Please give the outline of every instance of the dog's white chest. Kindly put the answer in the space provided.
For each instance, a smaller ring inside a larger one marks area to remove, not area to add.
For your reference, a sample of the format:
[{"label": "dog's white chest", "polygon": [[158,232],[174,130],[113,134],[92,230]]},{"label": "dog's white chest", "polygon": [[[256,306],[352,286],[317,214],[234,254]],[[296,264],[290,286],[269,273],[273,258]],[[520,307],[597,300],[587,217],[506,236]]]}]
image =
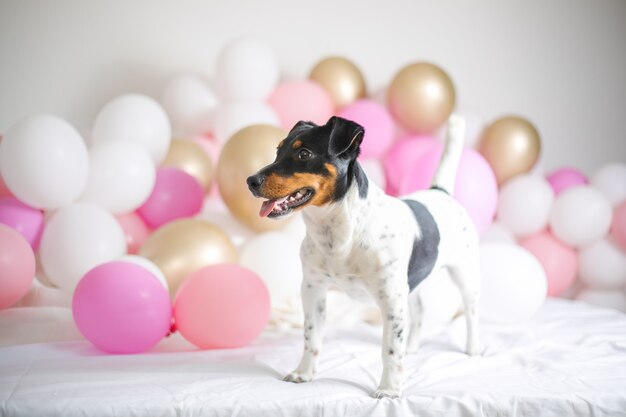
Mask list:
[{"label": "dog's white chest", "polygon": [[369,202],[355,205],[358,209],[348,211],[345,215],[327,216],[322,223],[316,224],[308,218],[307,235],[302,246],[301,255],[303,266],[316,280],[338,287],[352,297],[360,301],[369,301],[376,300],[382,288],[393,284],[406,285],[408,262],[415,237],[415,224],[409,209],[404,203],[395,201],[388,207],[378,194],[373,192]]}]

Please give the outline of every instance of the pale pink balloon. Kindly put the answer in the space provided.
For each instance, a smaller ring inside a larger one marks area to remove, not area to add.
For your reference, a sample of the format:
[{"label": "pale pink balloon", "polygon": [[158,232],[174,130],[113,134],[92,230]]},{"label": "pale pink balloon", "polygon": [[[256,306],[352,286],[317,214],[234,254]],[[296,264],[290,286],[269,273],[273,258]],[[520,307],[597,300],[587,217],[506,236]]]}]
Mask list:
[{"label": "pale pink balloon", "polygon": [[176,327],[186,339],[202,349],[243,347],[248,344],[259,335],[268,322],[270,309],[269,293],[264,283],[254,272],[235,264],[219,264],[202,268],[187,278],[177,292],[174,303],[174,314]]},{"label": "pale pink balloon", "polygon": [[33,208],[25,204],[13,197],[4,197],[0,199],[0,223],[4,224],[18,231],[28,242],[35,252],[38,249],[45,222],[43,213],[40,209]]},{"label": "pale pink balloon", "polygon": [[168,334],[171,325],[172,309],[168,291],[150,271],[136,264],[124,261],[116,261],[99,265],[85,274],[75,289],[72,305],[73,316],[78,328],[85,337],[98,348],[109,353],[127,354],[144,352],[155,345]]},{"label": "pale pink balloon", "polygon": [[31,246],[19,232],[4,224],[0,224],[0,310],[9,307],[21,299],[28,291],[31,286],[36,271],[35,257]]},{"label": "pale pink balloon", "polygon": [[[486,160],[476,151],[469,148],[464,148],[456,175],[456,183],[453,195],[466,210],[474,222],[480,234],[487,230],[493,221],[497,209],[498,195],[497,181],[492,169]],[[430,188],[443,151],[443,144],[437,143],[434,147],[424,153],[408,171],[401,182],[399,190],[400,194],[405,195],[418,190],[422,190]]]},{"label": "pale pink balloon", "polygon": [[391,195],[397,196],[401,181],[409,170],[413,167],[423,154],[435,146],[438,142],[434,137],[426,135],[410,135],[399,140],[392,144],[391,148],[384,158],[383,163],[387,183],[386,192]]},{"label": "pale pink balloon", "polygon": [[204,191],[198,181],[193,177],[180,169],[167,167],[162,167],[157,170],[156,183],[150,196],[147,200],[137,211],[148,226],[155,229],[169,222],[180,218],[189,217],[199,213],[202,207],[204,195]]},{"label": "pale pink balloon", "polygon": [[378,157],[382,156],[391,146],[395,129],[394,121],[385,107],[373,100],[368,99],[364,99],[355,102],[342,109],[338,115],[339,116],[357,123],[364,127],[365,133],[360,149],[361,151],[360,158],[364,159]]},{"label": "pale pink balloon", "polygon": [[214,169],[216,168],[219,160],[219,155],[220,155],[223,144],[221,143],[210,134],[203,135],[198,135],[190,139],[195,143],[201,146],[210,159]]},{"label": "pale pink balloon", "polygon": [[[214,172],[216,172],[221,151],[223,144],[221,143],[212,136],[213,135],[198,135],[191,140],[200,145],[211,160]],[[206,196],[212,200],[217,199],[221,199],[221,196],[219,192],[218,182],[214,179]]]},{"label": "pale pink balloon", "polygon": [[626,251],[626,201],[624,201],[616,207],[613,212],[612,224],[610,231],[610,235],[613,241],[624,251]]},{"label": "pale pink balloon", "polygon": [[300,120],[312,121],[317,124],[325,124],[335,111],[333,101],[329,94],[325,89],[315,82],[310,80],[298,81],[287,82],[280,84],[269,98],[268,103],[275,111],[279,118],[283,128],[288,131]]},{"label": "pale pink balloon", "polygon": [[132,254],[136,254],[150,234],[150,230],[142,219],[136,212],[115,216],[125,234],[127,245],[127,253]]},{"label": "pale pink balloon", "polygon": [[584,185],[589,183],[588,179],[579,169],[568,167],[560,168],[549,174],[546,178],[554,190],[555,196],[559,194],[563,191],[571,187],[578,185]]},{"label": "pale pink balloon", "polygon": [[556,297],[560,295],[574,283],[578,269],[578,261],[576,251],[555,238],[549,231],[544,231],[522,240],[519,244],[532,253],[537,259],[545,271],[548,282],[548,296]]}]

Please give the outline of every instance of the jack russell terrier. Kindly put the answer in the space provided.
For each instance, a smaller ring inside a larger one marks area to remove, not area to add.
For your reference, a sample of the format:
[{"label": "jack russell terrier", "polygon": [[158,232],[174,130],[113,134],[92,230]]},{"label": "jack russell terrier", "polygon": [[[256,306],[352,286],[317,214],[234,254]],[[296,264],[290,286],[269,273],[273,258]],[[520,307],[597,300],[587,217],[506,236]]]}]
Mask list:
[{"label": "jack russell terrier", "polygon": [[364,127],[345,119],[333,116],[324,126],[302,121],[296,124],[278,147],[275,161],[246,180],[253,196],[265,198],[259,213],[262,217],[281,218],[301,209],[307,232],[301,246],[303,277],[301,290],[304,313],[304,353],[297,369],[286,376],[283,380],[299,383],[312,381],[322,342],[321,334],[325,318],[327,288],[334,284],[356,298],[374,300],[382,312],[383,326],[382,354],[383,372],[375,398],[400,397],[404,381],[403,359],[406,352],[413,352],[418,348],[422,311],[420,284],[440,268],[447,268],[452,279],[461,292],[467,324],[467,355],[477,354],[479,347],[477,327],[477,308],[481,279],[479,267],[479,238],[476,228],[464,208],[452,198],[457,168],[463,148],[464,120],[454,115],[449,119],[445,149],[430,189],[416,192],[401,199],[389,196],[369,181],[357,160],[364,135]]}]

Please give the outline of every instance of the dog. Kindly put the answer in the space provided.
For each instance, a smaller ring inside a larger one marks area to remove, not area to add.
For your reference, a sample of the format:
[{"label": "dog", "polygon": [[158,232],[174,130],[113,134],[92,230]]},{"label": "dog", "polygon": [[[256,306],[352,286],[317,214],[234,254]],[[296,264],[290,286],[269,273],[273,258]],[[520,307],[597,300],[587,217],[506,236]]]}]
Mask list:
[{"label": "dog", "polygon": [[480,290],[479,241],[477,230],[464,208],[451,197],[463,146],[464,120],[452,114],[449,120],[446,142],[441,160],[430,189],[416,192],[402,199],[389,196],[369,181],[357,160],[365,131],[359,124],[339,117],[331,117],[324,126],[305,121],[298,122],[278,146],[275,161],[247,179],[248,187],[254,196],[266,199],[260,209],[260,216],[279,219],[301,210],[307,231],[300,250],[303,272],[301,291],[304,314],[304,352],[299,366],[283,380],[297,383],[308,382],[313,379],[322,343],[321,333],[325,318],[327,289],[331,285],[338,286],[355,298],[373,300],[381,310],[383,322],[382,356],[383,370],[379,386],[374,394],[374,398],[401,397],[404,380],[403,360],[407,351],[412,353],[418,348],[422,311],[420,284],[440,268],[447,268],[462,296],[467,325],[467,355],[478,354],[477,307]]}]

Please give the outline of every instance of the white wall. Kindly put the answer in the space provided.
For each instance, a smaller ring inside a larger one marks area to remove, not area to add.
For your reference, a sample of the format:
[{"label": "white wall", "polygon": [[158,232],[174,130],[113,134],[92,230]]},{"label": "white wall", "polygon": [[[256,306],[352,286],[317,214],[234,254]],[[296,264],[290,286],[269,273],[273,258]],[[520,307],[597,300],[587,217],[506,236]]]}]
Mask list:
[{"label": "white wall", "polygon": [[543,165],[547,170],[565,164],[581,167],[588,172],[611,160],[626,161],[626,0],[491,1],[294,1],[265,0],[253,1],[115,1],[107,0],[73,1],[0,0],[0,132],[25,115],[40,112],[55,113],[87,132],[99,108],[112,97],[125,92],[143,92],[158,98],[163,81],[178,70],[194,70],[210,76],[217,52],[231,38],[250,34],[269,44],[276,52],[286,78],[305,78],[312,65],[324,55],[337,54],[350,58],[362,68],[372,90],[383,88],[402,65],[416,60],[431,60],[446,69],[456,83],[459,109],[473,111],[489,119],[512,112],[526,116],[538,126],[544,141]]}]

